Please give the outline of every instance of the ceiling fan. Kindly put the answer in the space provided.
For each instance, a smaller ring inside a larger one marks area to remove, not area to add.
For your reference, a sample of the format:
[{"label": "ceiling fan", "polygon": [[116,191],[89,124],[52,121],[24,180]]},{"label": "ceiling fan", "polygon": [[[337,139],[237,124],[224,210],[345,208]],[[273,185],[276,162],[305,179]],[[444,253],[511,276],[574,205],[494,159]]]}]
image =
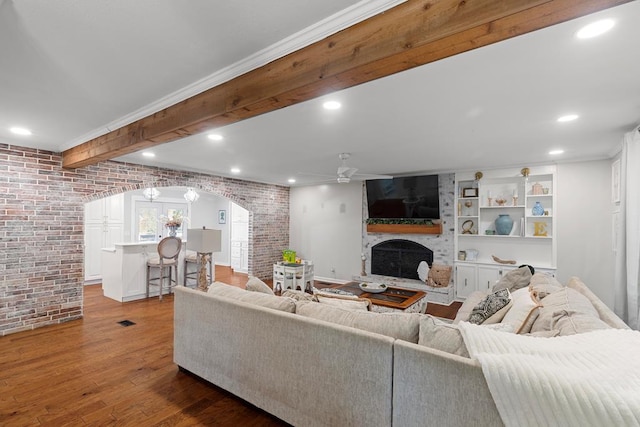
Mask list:
[{"label": "ceiling fan", "polygon": [[[362,174],[357,173],[358,169],[347,166],[347,161],[351,155],[350,153],[340,153],[338,157],[341,161],[341,165],[337,168],[337,176],[336,178],[338,183],[349,183],[352,179],[359,181],[381,179],[392,179],[394,176],[386,175]],[[325,176],[330,176],[328,175],[322,175]]]}]

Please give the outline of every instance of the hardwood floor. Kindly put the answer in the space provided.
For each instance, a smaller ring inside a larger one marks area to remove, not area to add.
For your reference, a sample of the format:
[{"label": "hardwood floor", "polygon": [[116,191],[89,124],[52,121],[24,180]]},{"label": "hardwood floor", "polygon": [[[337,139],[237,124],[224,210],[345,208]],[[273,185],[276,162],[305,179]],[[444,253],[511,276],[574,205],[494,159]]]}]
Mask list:
[{"label": "hardwood floor", "polygon": [[[120,303],[103,297],[100,285],[85,286],[84,319],[0,338],[0,426],[81,426],[85,425],[154,426],[286,426],[287,424],[220,389],[198,378],[179,371],[173,360],[173,296],[169,296],[160,301],[156,298],[126,303]],[[247,275],[231,275],[229,268],[216,269],[217,278],[228,283],[244,285]],[[126,327],[119,325],[122,320],[131,320],[135,325]]]},{"label": "hardwood floor", "polygon": [[[0,338],[0,426],[84,426],[127,425],[162,426],[287,426],[284,422],[199,378],[179,371],[173,360],[173,296],[166,296],[161,302],[156,298],[120,304],[103,296],[100,284],[84,287],[84,319],[6,336]],[[248,276],[234,273],[227,267],[216,267],[217,280],[243,287]],[[453,318],[459,306],[445,307],[429,303],[428,312],[437,316]],[[131,320],[135,325],[125,327],[117,322]]]}]

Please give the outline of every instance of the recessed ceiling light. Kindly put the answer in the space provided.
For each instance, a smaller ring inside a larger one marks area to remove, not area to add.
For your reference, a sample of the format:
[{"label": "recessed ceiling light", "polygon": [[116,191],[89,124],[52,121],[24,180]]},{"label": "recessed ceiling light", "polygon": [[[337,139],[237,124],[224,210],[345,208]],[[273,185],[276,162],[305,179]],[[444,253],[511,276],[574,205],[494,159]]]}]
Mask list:
[{"label": "recessed ceiling light", "polygon": [[575,120],[580,117],[576,114],[569,114],[560,117],[556,120],[559,122],[567,122]]},{"label": "recessed ceiling light", "polygon": [[219,141],[223,140],[223,136],[219,134],[210,134],[209,133],[208,138],[215,141]]},{"label": "recessed ceiling light", "polygon": [[32,132],[28,129],[20,127],[13,127],[9,129],[14,134],[27,136],[32,135]]},{"label": "recessed ceiling light", "polygon": [[238,174],[242,171],[239,168],[235,167],[231,168],[230,172],[234,174]]},{"label": "recessed ceiling light", "polygon": [[564,150],[560,149],[556,149],[558,150],[553,150],[549,151],[548,155],[559,155],[564,153]]},{"label": "recessed ceiling light", "polygon": [[336,110],[341,108],[341,103],[337,101],[328,101],[323,104],[323,108],[327,109],[328,110]]},{"label": "recessed ceiling light", "polygon": [[609,19],[606,19],[594,22],[583,27],[576,33],[576,36],[581,39],[586,39],[598,36],[610,30],[615,24],[613,20]]},{"label": "recessed ceiling light", "polygon": [[292,178],[290,178],[287,180],[289,181],[287,182],[292,184],[296,182],[296,179]]},{"label": "recessed ceiling light", "polygon": [[155,153],[147,151],[142,152],[142,154],[144,157],[150,157],[148,158],[155,157]]}]

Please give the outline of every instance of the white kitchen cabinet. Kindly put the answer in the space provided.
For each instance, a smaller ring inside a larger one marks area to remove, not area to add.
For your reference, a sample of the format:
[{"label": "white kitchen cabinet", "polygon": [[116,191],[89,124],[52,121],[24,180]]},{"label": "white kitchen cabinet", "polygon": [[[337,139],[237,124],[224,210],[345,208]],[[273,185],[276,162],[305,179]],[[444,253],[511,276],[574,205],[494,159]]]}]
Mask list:
[{"label": "white kitchen cabinet", "polygon": [[85,204],[85,219],[84,223],[85,233],[84,241],[85,245],[85,254],[84,273],[85,281],[97,281],[102,279],[101,270],[102,248],[112,248],[117,243],[122,242],[124,235],[124,194],[119,194],[114,196],[92,201]]}]

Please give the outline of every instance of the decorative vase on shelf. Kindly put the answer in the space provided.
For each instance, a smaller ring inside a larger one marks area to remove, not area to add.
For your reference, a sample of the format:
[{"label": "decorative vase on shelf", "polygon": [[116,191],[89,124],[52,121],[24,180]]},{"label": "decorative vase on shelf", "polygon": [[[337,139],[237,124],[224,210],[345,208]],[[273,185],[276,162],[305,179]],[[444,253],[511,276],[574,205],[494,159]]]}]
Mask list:
[{"label": "decorative vase on shelf", "polygon": [[532,209],[532,214],[535,216],[540,216],[544,215],[544,209],[540,202],[536,200],[535,204]]},{"label": "decorative vase on shelf", "polygon": [[501,235],[509,235],[513,227],[513,220],[509,214],[499,214],[498,218],[495,221],[496,234]]}]

